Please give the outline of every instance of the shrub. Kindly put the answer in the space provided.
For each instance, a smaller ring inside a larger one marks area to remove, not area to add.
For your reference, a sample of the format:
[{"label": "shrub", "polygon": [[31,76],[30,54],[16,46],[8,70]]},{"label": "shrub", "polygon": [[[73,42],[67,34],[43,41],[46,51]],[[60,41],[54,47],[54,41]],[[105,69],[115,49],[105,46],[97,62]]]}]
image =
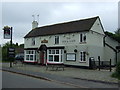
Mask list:
[{"label": "shrub", "polygon": [[112,75],[112,77],[117,78],[120,80],[120,62],[118,62],[116,66],[116,70]]}]

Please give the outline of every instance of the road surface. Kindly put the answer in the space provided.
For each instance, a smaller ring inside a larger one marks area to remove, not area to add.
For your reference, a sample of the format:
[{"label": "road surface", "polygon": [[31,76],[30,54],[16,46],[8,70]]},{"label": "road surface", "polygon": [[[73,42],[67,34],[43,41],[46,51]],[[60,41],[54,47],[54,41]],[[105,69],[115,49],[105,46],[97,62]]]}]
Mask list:
[{"label": "road surface", "polygon": [[57,83],[53,81],[49,81],[35,78],[23,75],[13,73],[9,72],[7,72],[3,71],[2,74],[3,78],[2,76],[2,88],[77,88],[75,87],[70,85],[64,84],[57,82]]},{"label": "road surface", "polygon": [[[46,80],[42,79],[35,78],[28,76],[14,73],[3,71],[2,78],[3,88],[111,88],[115,90],[118,88],[118,85],[112,84],[110,84],[95,82],[83,80],[81,80],[77,78],[76,79],[67,77],[61,77],[56,75],[52,75],[52,76],[47,74],[48,77],[49,75],[48,79],[49,77],[51,81]],[[43,75],[46,76],[46,74]]]}]

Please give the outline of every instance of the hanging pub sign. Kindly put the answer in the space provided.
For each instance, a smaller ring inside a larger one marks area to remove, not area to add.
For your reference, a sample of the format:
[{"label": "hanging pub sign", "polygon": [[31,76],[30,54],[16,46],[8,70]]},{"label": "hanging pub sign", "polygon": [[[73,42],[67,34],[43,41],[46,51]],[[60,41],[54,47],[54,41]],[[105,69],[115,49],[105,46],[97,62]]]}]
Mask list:
[{"label": "hanging pub sign", "polygon": [[11,28],[7,26],[6,26],[3,28],[4,32],[4,39],[10,39],[11,37]]}]

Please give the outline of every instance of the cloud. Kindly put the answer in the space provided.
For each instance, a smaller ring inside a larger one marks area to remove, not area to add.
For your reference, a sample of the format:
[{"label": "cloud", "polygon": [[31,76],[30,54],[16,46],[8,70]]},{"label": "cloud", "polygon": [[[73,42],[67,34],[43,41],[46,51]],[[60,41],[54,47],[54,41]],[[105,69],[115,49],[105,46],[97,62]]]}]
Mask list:
[{"label": "cloud", "polygon": [[[51,25],[52,24],[61,23],[80,19],[85,18],[96,16],[100,16],[103,25],[105,29],[106,30],[114,32],[117,27],[117,6],[117,2],[104,2],[106,3],[100,2],[18,2],[3,2],[2,5],[2,27],[4,27],[6,25],[12,26],[14,29],[14,35],[13,33],[14,42],[23,43],[24,43],[23,37],[31,30],[32,26],[32,22],[33,20],[32,15],[35,15],[35,19],[37,20],[37,17],[36,17],[39,13],[39,26]],[[2,43],[7,42],[3,40],[1,41],[0,42]],[[2,35],[0,35],[1,39],[2,37]]]}]

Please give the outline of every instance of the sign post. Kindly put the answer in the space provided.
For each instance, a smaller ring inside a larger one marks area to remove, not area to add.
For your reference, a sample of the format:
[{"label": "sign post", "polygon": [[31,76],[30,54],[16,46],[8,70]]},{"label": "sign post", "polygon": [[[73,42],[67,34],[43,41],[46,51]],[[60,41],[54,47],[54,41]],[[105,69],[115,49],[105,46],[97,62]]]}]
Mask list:
[{"label": "sign post", "polygon": [[12,60],[15,56],[15,50],[12,46],[12,27],[5,26],[3,29],[4,31],[4,39],[11,39],[10,42],[10,46],[12,47],[8,48],[8,56],[10,59],[10,67],[12,67]]},{"label": "sign post", "polygon": [[[10,44],[12,48],[12,26],[10,30],[11,30],[11,39]],[[10,60],[10,67],[12,67],[12,60]],[[13,59],[12,56],[11,58]],[[15,51],[15,50],[14,49],[14,51]],[[10,56],[10,55],[9,54],[9,56]]]},{"label": "sign post", "polygon": [[10,60],[10,67],[12,67],[12,62],[15,56],[15,48],[11,47],[9,47],[7,53],[8,51],[8,56]]}]

